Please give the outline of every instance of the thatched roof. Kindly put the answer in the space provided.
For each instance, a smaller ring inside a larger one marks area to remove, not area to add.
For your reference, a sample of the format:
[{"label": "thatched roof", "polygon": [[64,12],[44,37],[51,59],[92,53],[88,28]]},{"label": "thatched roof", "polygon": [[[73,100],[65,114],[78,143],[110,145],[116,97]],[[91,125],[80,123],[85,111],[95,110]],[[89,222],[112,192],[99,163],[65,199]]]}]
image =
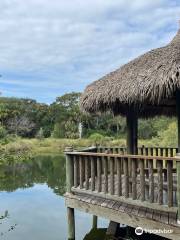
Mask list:
[{"label": "thatched roof", "polygon": [[82,109],[87,112],[101,112],[109,110],[113,111],[116,114],[121,114],[126,115],[129,106],[134,105],[137,107],[139,116],[146,117],[157,115],[176,115],[175,91],[180,88],[180,29],[174,38],[167,46],[150,51],[122,66],[115,71],[110,73],[99,80],[94,82],[87,87],[81,97],[80,104]]}]

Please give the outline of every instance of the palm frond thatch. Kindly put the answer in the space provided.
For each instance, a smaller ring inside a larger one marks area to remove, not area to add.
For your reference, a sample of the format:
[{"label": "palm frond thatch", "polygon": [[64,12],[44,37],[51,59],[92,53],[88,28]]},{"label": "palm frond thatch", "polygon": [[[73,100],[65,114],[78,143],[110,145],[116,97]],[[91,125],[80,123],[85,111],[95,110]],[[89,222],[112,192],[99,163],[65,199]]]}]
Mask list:
[{"label": "palm frond thatch", "polygon": [[155,115],[166,115],[171,116],[176,114],[176,109],[175,94],[177,89],[180,89],[180,29],[174,38],[167,46],[150,51],[122,66],[115,71],[110,73],[99,80],[94,82],[87,87],[81,97],[80,101],[81,109],[87,112],[101,112],[109,110],[113,111],[116,114],[126,115],[128,107],[132,105],[136,106],[139,117],[151,117]]}]

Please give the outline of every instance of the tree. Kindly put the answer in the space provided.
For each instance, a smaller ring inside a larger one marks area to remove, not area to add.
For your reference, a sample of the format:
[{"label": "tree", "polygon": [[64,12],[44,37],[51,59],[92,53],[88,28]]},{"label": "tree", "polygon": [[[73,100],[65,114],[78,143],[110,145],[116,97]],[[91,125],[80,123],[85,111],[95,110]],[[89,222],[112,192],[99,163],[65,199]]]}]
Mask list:
[{"label": "tree", "polygon": [[[19,119],[20,115],[25,117],[30,121],[28,122],[32,122],[36,125],[36,129],[31,133],[34,134],[30,137],[35,137],[38,131],[42,126],[44,133],[44,137],[49,137],[53,128],[54,124],[53,117],[50,112],[50,108],[47,104],[37,103],[34,99],[30,99],[6,98],[2,97],[0,99],[0,121],[3,126],[8,129],[9,127],[9,121],[13,119]],[[24,137],[28,137],[30,135],[28,135]]]},{"label": "tree", "polygon": [[58,137],[77,138],[78,136],[78,128],[79,124],[81,121],[82,115],[79,108],[79,101],[80,93],[78,93],[72,92],[59,97],[55,100],[57,101],[51,105],[51,110],[54,114],[54,118],[55,124],[53,134],[54,137],[60,136]]},{"label": "tree", "polygon": [[17,116],[13,118],[8,121],[8,130],[9,132],[23,137],[27,136],[30,137],[34,135],[33,132],[36,131],[36,127],[35,123],[31,121],[25,116]]}]

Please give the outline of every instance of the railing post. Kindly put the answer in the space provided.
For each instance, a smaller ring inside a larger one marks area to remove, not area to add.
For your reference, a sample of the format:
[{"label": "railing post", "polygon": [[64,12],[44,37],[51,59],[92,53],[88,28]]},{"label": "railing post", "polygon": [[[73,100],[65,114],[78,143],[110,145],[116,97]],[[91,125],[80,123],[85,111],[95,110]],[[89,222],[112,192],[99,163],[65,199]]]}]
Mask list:
[{"label": "railing post", "polygon": [[[72,156],[67,154],[66,153],[69,152],[73,151],[73,148],[71,147],[66,147],[65,150],[66,158],[66,189],[67,193],[71,193],[71,189],[74,183],[74,171],[73,167],[74,163]],[[67,211],[68,227],[68,240],[75,240],[75,219],[74,208],[67,207]]]},{"label": "railing post", "polygon": [[180,153],[177,153],[176,157],[176,161],[177,175],[177,200],[178,208],[177,221],[179,225],[180,223]]},{"label": "railing post", "polygon": [[66,147],[64,153],[65,151],[66,156],[66,189],[67,193],[71,193],[71,189],[74,183],[74,174],[73,163],[74,163],[71,155],[66,154],[68,152],[72,152],[73,150],[73,148],[71,147]]}]

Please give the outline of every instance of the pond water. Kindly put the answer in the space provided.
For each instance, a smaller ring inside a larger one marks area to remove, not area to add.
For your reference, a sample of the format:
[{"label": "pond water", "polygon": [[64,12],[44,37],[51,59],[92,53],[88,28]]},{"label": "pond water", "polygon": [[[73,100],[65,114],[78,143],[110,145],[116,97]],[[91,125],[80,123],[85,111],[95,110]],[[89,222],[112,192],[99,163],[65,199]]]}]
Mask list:
[{"label": "pond water", "polygon": [[[27,164],[27,163],[17,165],[4,166],[0,166],[0,239],[7,240],[67,240],[67,234],[66,207],[65,209],[63,194],[65,190],[65,160],[63,156],[40,156],[33,159]],[[76,211],[76,239],[79,240],[84,239],[85,235],[91,230],[92,218],[89,214],[81,213],[83,212]],[[107,220],[100,219],[98,226],[101,227],[107,227]]]},{"label": "pond water", "polygon": [[[5,240],[67,240],[67,230],[66,209],[63,196],[65,189],[65,159],[63,155],[47,156],[38,156],[32,159],[27,163],[4,166],[0,166],[0,239]],[[91,215],[75,210],[76,222],[76,240],[104,240],[105,229],[108,225],[108,221],[104,219],[98,219],[98,230],[91,230],[92,222],[92,217]],[[121,228],[120,236],[123,237],[117,239],[147,239],[148,236],[144,235],[139,238],[135,235],[133,228],[128,236],[126,234],[131,229]],[[149,239],[163,239],[151,235]]]}]

